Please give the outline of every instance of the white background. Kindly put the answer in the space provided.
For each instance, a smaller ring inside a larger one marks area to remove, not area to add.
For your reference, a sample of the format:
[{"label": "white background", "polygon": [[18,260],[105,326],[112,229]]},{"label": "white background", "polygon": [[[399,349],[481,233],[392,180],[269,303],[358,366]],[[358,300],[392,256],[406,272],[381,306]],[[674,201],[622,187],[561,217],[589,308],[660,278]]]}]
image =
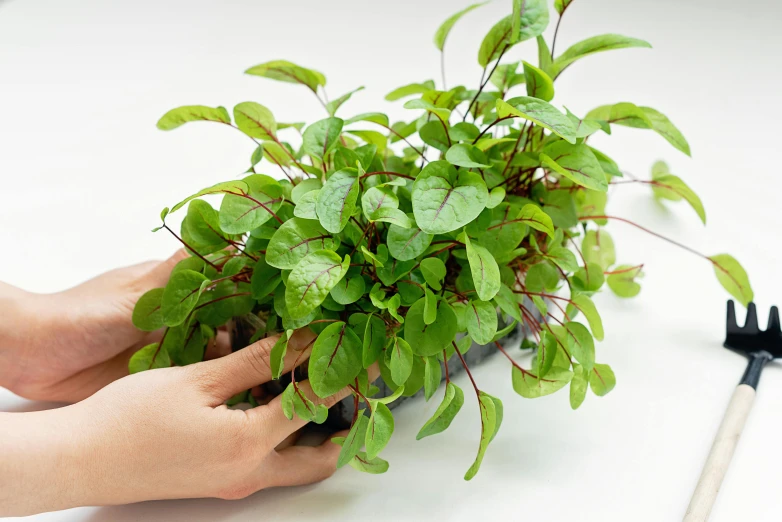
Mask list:
[{"label": "white background", "polygon": [[[368,87],[344,106],[344,115],[379,109],[401,118],[406,111],[381,99],[394,86],[439,76],[438,53],[430,41],[438,24],[467,1],[156,1],[19,0],[0,2],[0,279],[39,293],[61,290],[115,266],[168,256],[176,246],[170,236],[149,233],[161,208],[204,186],[238,176],[247,167],[253,144],[225,127],[196,123],[166,134],[155,129],[155,122],[167,109],[184,104],[226,105],[253,99],[270,107],[281,122],[320,119],[323,111],[305,88],[242,75],[247,66],[282,57],[325,72],[331,98],[360,85]],[[598,346],[598,359],[616,369],[618,387],[606,398],[589,397],[577,412],[570,411],[566,392],[536,400],[525,400],[512,393],[508,361],[496,358],[474,371],[479,384],[505,401],[505,421],[475,480],[461,480],[476,451],[480,425],[475,401],[468,398],[461,414],[446,433],[416,443],[413,437],[440,397],[399,409],[396,432],[384,456],[392,463],[387,475],[365,476],[346,468],[317,486],[264,492],[238,502],[210,500],[148,503],[122,507],[82,509],[34,517],[41,521],[386,520],[547,520],[670,521],[682,516],[726,403],[743,370],[744,360],[723,348],[725,297],[708,263],[621,223],[610,224],[621,262],[646,264],[645,288],[637,298],[625,302],[605,293],[597,298],[608,335]],[[590,57],[568,69],[558,82],[555,102],[581,114],[598,105],[624,101],[655,107],[670,117],[689,139],[694,157],[687,158],[651,132],[620,128],[594,141],[631,173],[645,178],[653,161],[662,158],[700,194],[708,211],[707,229],[684,204],[666,209],[654,203],[643,186],[614,186],[608,213],[630,218],[708,254],[732,252],[749,271],[764,325],[766,308],[782,298],[778,251],[780,171],[776,159],[780,119],[779,88],[780,9],[774,2],[753,3],[751,10],[731,1],[576,0],[563,21],[557,51],[589,35],[614,32],[647,39],[655,48],[615,51]],[[782,438],[782,371],[772,364],[764,374],[755,406],[713,512],[713,521],[782,520],[779,442]],[[510,10],[509,1],[498,0],[458,22],[446,46],[449,85],[478,82],[477,47],[488,28]],[[16,411],[40,408],[0,390],[0,409]],[[536,61],[535,45],[531,41],[516,47],[509,58]]]}]

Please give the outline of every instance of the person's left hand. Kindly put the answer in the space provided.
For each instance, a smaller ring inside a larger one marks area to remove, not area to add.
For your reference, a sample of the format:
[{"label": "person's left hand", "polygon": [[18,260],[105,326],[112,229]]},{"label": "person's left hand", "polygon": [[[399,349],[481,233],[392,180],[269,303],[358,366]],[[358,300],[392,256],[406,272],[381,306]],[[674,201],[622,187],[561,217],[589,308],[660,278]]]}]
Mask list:
[{"label": "person's left hand", "polygon": [[141,295],[153,288],[165,286],[174,265],[188,255],[180,250],[168,260],[161,262],[149,262],[110,271],[71,289],[55,294],[32,294],[0,286],[0,308],[12,311],[4,318],[0,317],[0,326],[7,330],[0,335],[0,385],[28,399],[73,402],[86,398],[114,380],[128,374],[128,362],[131,355],[141,347],[160,338],[160,332],[143,332],[134,327],[131,320],[134,305]]}]

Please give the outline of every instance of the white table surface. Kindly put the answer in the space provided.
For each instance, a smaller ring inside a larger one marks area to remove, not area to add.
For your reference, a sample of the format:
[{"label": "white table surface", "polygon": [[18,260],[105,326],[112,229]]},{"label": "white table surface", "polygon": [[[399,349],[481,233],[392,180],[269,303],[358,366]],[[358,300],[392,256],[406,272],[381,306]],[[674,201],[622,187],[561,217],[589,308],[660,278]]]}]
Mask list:
[{"label": "white table surface", "polygon": [[[220,126],[192,125],[168,134],[155,130],[155,122],[167,109],[184,104],[226,105],[253,99],[270,106],[282,122],[321,116],[320,107],[304,88],[242,75],[245,67],[281,57],[324,71],[332,98],[361,84],[368,87],[345,106],[345,114],[383,109],[399,117],[404,110],[381,99],[394,86],[438,76],[438,55],[430,40],[439,22],[467,2],[431,1],[145,1],[127,2],[18,0],[0,2],[0,279],[42,293],[63,289],[111,267],[167,256],[176,247],[169,236],[149,233],[160,209],[198,188],[239,175],[252,151],[248,141]],[[476,451],[479,428],[476,402],[468,396],[464,409],[446,433],[416,443],[413,436],[438,402],[411,404],[398,411],[396,432],[385,454],[392,466],[385,476],[367,476],[346,468],[326,482],[311,487],[266,491],[241,501],[204,500],[155,502],[119,507],[78,509],[32,517],[35,521],[394,520],[548,520],[667,521],[681,518],[727,401],[744,368],[742,359],[722,348],[726,296],[706,262],[620,223],[610,224],[621,262],[647,264],[640,296],[626,302],[604,293],[597,298],[607,334],[598,347],[598,361],[612,364],[619,384],[607,398],[590,395],[579,411],[570,411],[566,392],[533,401],[513,394],[508,362],[499,357],[474,370],[477,381],[505,401],[505,420],[475,480],[461,480]],[[627,171],[645,177],[654,159],[662,158],[702,196],[710,222],[705,230],[684,204],[665,210],[653,202],[644,186],[615,186],[608,212],[632,219],[709,254],[731,252],[748,268],[761,311],[782,298],[779,248],[781,175],[776,157],[782,112],[779,101],[780,7],[769,2],[745,7],[730,1],[576,0],[561,27],[559,49],[590,35],[614,31],[650,40],[655,49],[616,51],[591,57],[569,69],[558,83],[556,101],[581,114],[599,104],[628,101],[659,108],[683,130],[693,149],[691,160],[650,132],[621,128],[596,140]],[[761,380],[758,398],[713,512],[712,521],[782,520],[782,455],[776,450],[782,439],[782,370],[771,364]],[[476,11],[456,26],[447,45],[448,83],[475,83],[480,73],[475,57],[482,36],[509,8],[509,2],[499,1]],[[18,411],[45,407],[0,391],[0,410]],[[515,48],[511,58],[536,59],[534,43]]]}]

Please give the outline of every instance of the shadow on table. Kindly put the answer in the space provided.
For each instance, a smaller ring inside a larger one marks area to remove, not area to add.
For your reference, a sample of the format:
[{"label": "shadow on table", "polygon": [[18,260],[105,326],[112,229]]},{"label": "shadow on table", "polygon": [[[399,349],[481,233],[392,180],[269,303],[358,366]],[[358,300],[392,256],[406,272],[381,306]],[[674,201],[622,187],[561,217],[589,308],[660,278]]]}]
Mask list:
[{"label": "shadow on table", "polygon": [[[230,501],[215,499],[203,499],[156,501],[120,506],[113,506],[101,508],[86,520],[90,522],[135,522],[139,520],[164,520],[168,522],[191,522],[229,520],[263,519],[274,513],[273,519],[285,520],[289,514],[291,518],[335,519],[340,513],[344,514],[346,507],[355,497],[355,493],[319,490],[317,485],[267,489],[242,500]],[[306,502],[300,501],[306,497]]]}]

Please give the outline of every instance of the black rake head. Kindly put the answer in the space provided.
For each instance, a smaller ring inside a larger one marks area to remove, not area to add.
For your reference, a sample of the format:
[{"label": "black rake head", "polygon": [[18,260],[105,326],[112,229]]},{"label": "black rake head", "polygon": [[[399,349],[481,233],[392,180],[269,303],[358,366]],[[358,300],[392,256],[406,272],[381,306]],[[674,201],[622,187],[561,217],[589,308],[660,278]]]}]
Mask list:
[{"label": "black rake head", "polygon": [[729,300],[727,304],[726,338],[724,343],[725,347],[743,354],[748,355],[754,352],[764,351],[776,358],[782,357],[782,330],[780,326],[780,320],[777,306],[771,306],[766,330],[760,330],[758,323],[757,311],[754,303],[750,302],[747,308],[747,314],[744,326],[739,327],[736,320],[735,306],[733,300]]}]

